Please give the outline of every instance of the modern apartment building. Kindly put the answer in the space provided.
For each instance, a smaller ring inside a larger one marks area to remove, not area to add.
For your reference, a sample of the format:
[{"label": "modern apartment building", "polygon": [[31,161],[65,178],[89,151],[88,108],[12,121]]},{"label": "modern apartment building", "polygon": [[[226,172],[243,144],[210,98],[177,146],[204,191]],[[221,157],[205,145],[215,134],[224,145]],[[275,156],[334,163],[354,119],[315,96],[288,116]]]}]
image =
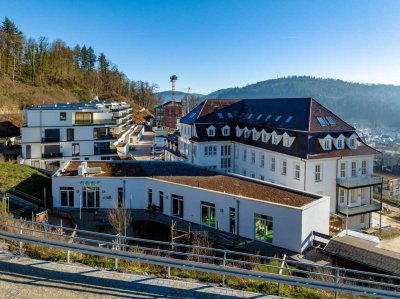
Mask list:
[{"label": "modern apartment building", "polygon": [[50,104],[25,108],[24,113],[25,121],[22,130],[22,162],[31,166],[54,171],[71,160],[100,160],[118,158],[117,150],[114,145],[119,135],[131,127],[131,118],[132,108],[128,104],[121,102],[91,101],[93,102],[65,103]]},{"label": "modern apartment building", "polygon": [[170,137],[166,150],[166,160],[178,160],[223,171],[236,173],[245,176],[331,197],[330,208],[331,213],[340,215],[344,221],[348,221],[348,228],[359,229],[370,227],[372,223],[371,212],[381,210],[381,203],[373,201],[373,187],[382,184],[382,178],[373,176],[373,160],[378,151],[365,144],[357,134],[354,128],[312,98],[283,98],[279,99],[205,100],[179,121],[179,133]]},{"label": "modern apartment building", "polygon": [[145,212],[149,205],[156,205],[161,213],[175,219],[180,219],[206,227],[284,248],[297,252],[302,252],[312,245],[314,232],[328,234],[329,226],[329,198],[324,196],[260,181],[255,181],[239,175],[220,173],[180,162],[142,161],[90,161],[79,162],[71,161],[52,176],[52,186],[53,206],[58,209],[73,210],[82,209],[87,210],[124,208]]},{"label": "modern apartment building", "polygon": [[167,102],[154,107],[156,126],[159,127],[165,127],[169,128],[176,129],[178,120],[183,116],[184,112],[182,104],[182,102],[170,101]]}]

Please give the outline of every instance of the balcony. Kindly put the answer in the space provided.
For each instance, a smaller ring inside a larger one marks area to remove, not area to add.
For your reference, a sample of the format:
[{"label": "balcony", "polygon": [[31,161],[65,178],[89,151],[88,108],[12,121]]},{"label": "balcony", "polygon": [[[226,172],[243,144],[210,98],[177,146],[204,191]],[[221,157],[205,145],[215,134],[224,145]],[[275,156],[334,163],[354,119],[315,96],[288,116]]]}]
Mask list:
[{"label": "balcony", "polygon": [[57,158],[63,157],[63,154],[60,152],[52,152],[48,153],[42,153],[42,159],[46,159]]},{"label": "balcony", "polygon": [[89,122],[81,122],[79,121],[74,123],[74,125],[80,126],[101,125],[116,125],[117,123],[115,119],[96,119]]},{"label": "balcony", "polygon": [[102,140],[117,139],[117,136],[112,134],[100,134],[102,135],[98,135],[95,139],[96,140]]},{"label": "balcony", "polygon": [[117,149],[99,149],[94,153],[97,155],[116,155],[117,153]]},{"label": "balcony", "polygon": [[337,185],[340,187],[347,189],[352,189],[370,186],[380,185],[383,182],[382,177],[372,176],[368,176],[366,177],[358,177],[341,179],[337,179]]},{"label": "balcony", "polygon": [[41,139],[41,143],[55,143],[60,142],[60,137],[44,137]]},{"label": "balcony", "polygon": [[341,208],[338,209],[338,213],[344,216],[348,216],[348,217],[374,212],[381,211],[382,206],[381,203],[375,202],[371,203],[373,204],[369,204],[353,207],[348,207],[350,208],[345,207]]}]

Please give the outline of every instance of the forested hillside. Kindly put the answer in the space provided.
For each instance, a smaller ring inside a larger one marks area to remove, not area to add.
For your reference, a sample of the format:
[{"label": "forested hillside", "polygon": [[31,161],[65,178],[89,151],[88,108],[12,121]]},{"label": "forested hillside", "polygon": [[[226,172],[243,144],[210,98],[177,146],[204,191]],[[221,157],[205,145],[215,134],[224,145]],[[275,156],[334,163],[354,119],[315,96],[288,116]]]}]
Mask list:
[{"label": "forested hillside", "polygon": [[373,84],[363,84],[347,82],[341,80],[316,78],[305,76],[291,76],[293,77],[282,78],[263,81],[240,88],[231,88],[219,90],[208,95],[209,98],[263,98],[286,97],[312,97],[319,101],[349,122],[355,122],[371,126],[387,126],[400,128],[400,86]]},{"label": "forested hillside", "polygon": [[95,50],[89,45],[77,45],[71,47],[61,40],[50,41],[45,37],[40,37],[36,39],[26,37],[16,24],[6,17],[0,27],[0,121],[9,119],[20,124],[21,120],[21,115],[12,116],[14,111],[18,111],[26,105],[41,104],[45,102],[68,102],[86,100],[91,100],[95,95],[102,99],[112,99],[128,101],[146,108],[152,107],[159,99],[155,96],[157,85],[142,81],[131,81],[101,52],[97,54]]}]

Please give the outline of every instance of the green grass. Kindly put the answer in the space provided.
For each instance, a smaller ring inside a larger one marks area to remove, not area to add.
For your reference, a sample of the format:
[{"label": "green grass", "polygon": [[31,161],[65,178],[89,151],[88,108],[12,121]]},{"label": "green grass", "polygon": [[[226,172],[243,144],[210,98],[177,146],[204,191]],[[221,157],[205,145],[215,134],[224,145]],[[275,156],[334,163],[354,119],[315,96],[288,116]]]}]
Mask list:
[{"label": "green grass", "polygon": [[43,191],[46,187],[47,196],[51,194],[51,178],[44,174],[40,172],[25,165],[9,163],[2,163],[0,166],[0,189],[9,190],[13,188],[39,198],[43,198]]}]

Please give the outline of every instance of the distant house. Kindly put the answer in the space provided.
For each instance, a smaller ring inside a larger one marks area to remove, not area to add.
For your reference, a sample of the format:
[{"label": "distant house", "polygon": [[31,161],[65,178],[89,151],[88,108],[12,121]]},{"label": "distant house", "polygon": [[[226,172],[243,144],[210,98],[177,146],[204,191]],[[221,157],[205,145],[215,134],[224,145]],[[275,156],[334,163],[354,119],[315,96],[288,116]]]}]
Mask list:
[{"label": "distant house", "polygon": [[281,98],[277,99],[207,99],[182,118],[178,124],[179,134],[173,134],[167,141],[165,160],[182,161],[217,170],[234,173],[249,177],[315,193],[328,195],[331,199],[330,207],[332,213],[341,215],[343,222],[348,221],[348,227],[354,229],[369,228],[372,224],[372,212],[381,210],[381,203],[373,201],[372,190],[374,186],[381,185],[382,178],[373,176],[374,156],[380,152],[365,143],[357,134],[355,128],[344,121],[313,98]]},{"label": "distant house", "polygon": [[71,161],[52,176],[52,192],[54,208],[69,210],[83,209],[96,211],[100,209],[114,209],[118,207],[145,211],[149,206],[155,205],[161,213],[174,219],[179,219],[201,225],[210,229],[218,229],[224,232],[263,242],[267,246],[271,245],[288,249],[297,252],[302,252],[312,245],[313,232],[327,234],[329,229],[329,197],[302,191],[240,176],[211,171],[181,162],[131,161],[97,161],[79,162]]},{"label": "distant house", "polygon": [[[390,174],[386,173],[380,172],[375,174],[378,175],[382,177],[383,178],[382,193],[384,196],[388,196],[400,199],[400,176],[393,175],[389,173]],[[380,187],[377,187],[377,192],[380,192]]]},{"label": "distant house", "polygon": [[168,102],[154,106],[154,110],[156,126],[159,127],[165,127],[169,128],[176,129],[177,123],[178,120],[183,116],[184,112],[183,107],[181,102],[172,101],[168,101]]}]

